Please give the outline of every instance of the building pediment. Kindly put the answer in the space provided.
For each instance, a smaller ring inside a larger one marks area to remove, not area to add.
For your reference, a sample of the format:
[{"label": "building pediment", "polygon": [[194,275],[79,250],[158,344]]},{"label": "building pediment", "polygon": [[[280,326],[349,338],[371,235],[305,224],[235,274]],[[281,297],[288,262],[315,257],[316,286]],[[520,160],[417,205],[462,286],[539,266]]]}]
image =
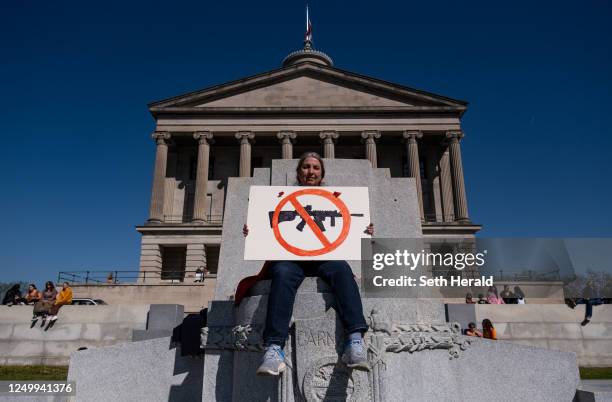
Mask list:
[{"label": "building pediment", "polygon": [[243,79],[234,81],[153,103],[148,106],[154,115],[168,113],[182,113],[197,114],[210,112],[263,111],[341,111],[359,110],[382,111],[408,111],[455,112],[462,115],[468,103],[461,101],[368,77],[335,68],[308,62],[304,62]]}]

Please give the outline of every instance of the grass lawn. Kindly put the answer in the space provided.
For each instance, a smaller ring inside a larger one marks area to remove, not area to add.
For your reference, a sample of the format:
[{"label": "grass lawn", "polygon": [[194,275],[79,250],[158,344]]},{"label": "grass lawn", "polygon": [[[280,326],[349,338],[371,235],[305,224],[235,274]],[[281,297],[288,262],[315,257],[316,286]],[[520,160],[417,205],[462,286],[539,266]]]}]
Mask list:
[{"label": "grass lawn", "polygon": [[[0,380],[19,380],[23,381],[30,380],[52,380],[65,381],[67,378],[68,370],[68,366],[44,366],[39,365],[35,366],[0,366]],[[612,379],[612,367],[580,367],[580,378],[584,380],[605,379]]]},{"label": "grass lawn", "polygon": [[37,365],[35,366],[0,366],[0,380],[6,380],[25,381],[30,380],[65,381],[67,378],[68,370],[68,366],[47,366]]},{"label": "grass lawn", "polygon": [[612,379],[612,367],[580,367],[580,378],[584,380]]}]

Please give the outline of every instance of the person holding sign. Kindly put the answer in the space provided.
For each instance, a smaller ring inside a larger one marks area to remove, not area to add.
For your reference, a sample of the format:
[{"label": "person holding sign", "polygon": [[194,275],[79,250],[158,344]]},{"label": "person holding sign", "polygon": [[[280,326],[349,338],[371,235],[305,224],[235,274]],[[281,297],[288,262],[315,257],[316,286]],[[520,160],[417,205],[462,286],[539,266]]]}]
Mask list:
[{"label": "person holding sign", "polygon": [[[267,271],[272,281],[268,300],[266,321],[263,335],[266,351],[261,364],[257,371],[257,375],[278,375],[286,369],[285,356],[283,349],[288,336],[289,325],[297,290],[306,276],[320,277],[333,289],[337,302],[337,311],[342,322],[346,333],[346,341],[342,361],[350,368],[369,370],[363,336],[368,327],[363,314],[363,309],[358,287],[351,269],[346,261],[273,261]],[[300,157],[296,170],[299,186],[320,186],[325,174],[325,167],[322,159],[317,153],[309,152]],[[371,224],[364,231],[371,236],[375,230]],[[250,233],[246,224],[242,230],[245,237]]]}]

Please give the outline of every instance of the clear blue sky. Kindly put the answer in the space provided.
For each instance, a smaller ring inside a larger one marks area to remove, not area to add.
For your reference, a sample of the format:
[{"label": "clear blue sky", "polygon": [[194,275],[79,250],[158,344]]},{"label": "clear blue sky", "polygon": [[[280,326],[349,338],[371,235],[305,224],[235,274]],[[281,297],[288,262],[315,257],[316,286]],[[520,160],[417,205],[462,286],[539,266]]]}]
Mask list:
[{"label": "clear blue sky", "polygon": [[[0,234],[0,281],[55,279],[59,270],[109,269],[137,269],[140,237],[133,227],[147,218],[154,150],[150,134],[155,125],[145,106],[150,102],[276,68],[287,54],[301,46],[304,28],[304,3],[297,1],[84,2],[78,1],[33,2],[23,0],[0,4],[1,81],[0,114],[2,141],[0,164],[2,230]],[[310,2],[315,46],[328,53],[340,68],[471,102],[463,122],[466,135],[462,145],[470,214],[474,221],[485,225],[482,236],[552,236],[559,237],[612,236],[611,180],[612,130],[609,120],[612,110],[612,6],[609,1],[419,2],[377,1],[314,1]]]}]

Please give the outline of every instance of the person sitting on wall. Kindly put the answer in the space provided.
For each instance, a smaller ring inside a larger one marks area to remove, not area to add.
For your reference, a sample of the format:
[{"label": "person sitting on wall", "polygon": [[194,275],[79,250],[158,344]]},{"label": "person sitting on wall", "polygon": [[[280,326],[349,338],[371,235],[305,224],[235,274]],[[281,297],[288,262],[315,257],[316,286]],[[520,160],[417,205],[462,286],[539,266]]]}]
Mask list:
[{"label": "person sitting on wall", "polygon": [[[261,365],[257,370],[257,375],[278,375],[286,369],[285,356],[283,349],[288,338],[288,331],[297,289],[306,276],[319,277],[329,284],[337,300],[337,311],[345,329],[346,339],[342,361],[350,368],[369,371],[370,367],[367,361],[367,352],[363,337],[368,328],[364,315],[358,287],[351,269],[346,261],[272,261],[265,271],[272,281],[268,299],[266,319],[263,338],[266,349]],[[297,164],[297,181],[300,186],[321,186],[325,173],[325,167],[322,159],[317,153],[309,152],[302,155]],[[370,223],[365,232],[372,236],[374,229]],[[247,237],[249,230],[245,224],[242,234]]]},{"label": "person sitting on wall", "polygon": [[61,290],[57,296],[56,300],[54,304],[50,310],[50,320],[53,321],[57,320],[57,315],[59,310],[62,306],[72,304],[72,290],[70,287],[68,282],[64,282]]},{"label": "person sitting on wall", "polygon": [[468,292],[466,295],[465,299],[465,303],[468,304],[474,304],[477,302],[473,300],[473,298],[472,294]]},{"label": "person sitting on wall", "polygon": [[203,282],[204,278],[204,272],[202,268],[204,267],[200,266],[196,269],[195,274],[195,278],[194,282]]},{"label": "person sitting on wall", "polygon": [[466,330],[465,335],[470,336],[479,337],[483,337],[483,334],[477,329],[476,328],[476,324],[472,322],[471,321],[468,325],[468,329]]},{"label": "person sitting on wall", "polygon": [[592,318],[593,312],[593,306],[604,304],[602,298],[598,296],[592,280],[590,278],[586,283],[582,293],[583,296],[584,297],[578,300],[578,304],[585,304],[585,315],[584,319],[581,323],[582,326],[586,326]]},{"label": "person sitting on wall", "polygon": [[514,287],[514,295],[516,302],[516,304],[526,304],[525,295],[520,287],[518,285]]},{"label": "person sitting on wall", "polygon": [[484,319],[482,322],[482,326],[483,330],[482,333],[484,338],[493,340],[497,340],[497,337],[496,330],[493,325],[490,319]]},{"label": "person sitting on wall", "polygon": [[58,293],[52,281],[47,281],[45,284],[45,288],[42,294],[42,299],[35,304],[33,310],[33,316],[32,321],[35,322],[41,315],[43,319],[43,324],[49,314],[50,309],[54,304],[56,300]]},{"label": "person sitting on wall", "polygon": [[27,304],[31,304],[32,305],[39,301],[42,297],[42,293],[38,290],[35,284],[29,284],[28,289],[28,291],[25,298]]},{"label": "person sitting on wall", "polygon": [[487,295],[487,300],[488,304],[505,304],[503,299],[499,296],[498,291],[495,285],[489,287]]},{"label": "person sitting on wall", "polygon": [[20,286],[19,284],[15,284],[7,291],[3,299],[2,304],[5,305],[10,306],[21,303],[24,304],[24,299],[22,298],[22,294],[20,290]]},{"label": "person sitting on wall", "polygon": [[500,294],[500,295],[503,300],[505,304],[517,304],[516,302],[516,298],[514,294],[510,289],[508,285],[504,285],[504,288]]},{"label": "person sitting on wall", "polygon": [[487,300],[487,298],[486,300],[483,294],[479,294],[478,296],[479,298],[477,302],[477,304],[489,304]]}]

